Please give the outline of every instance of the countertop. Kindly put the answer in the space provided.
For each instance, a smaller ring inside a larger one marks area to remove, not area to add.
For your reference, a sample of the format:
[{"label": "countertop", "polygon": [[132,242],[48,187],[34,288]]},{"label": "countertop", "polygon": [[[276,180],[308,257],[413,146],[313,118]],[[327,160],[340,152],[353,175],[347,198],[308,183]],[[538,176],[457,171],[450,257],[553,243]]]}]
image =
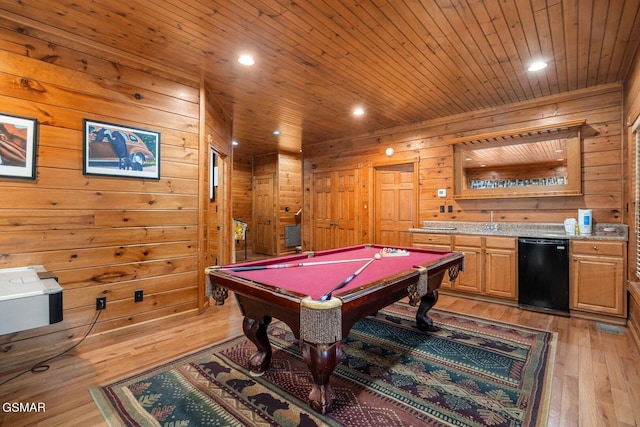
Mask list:
[{"label": "countertop", "polygon": [[482,222],[442,221],[425,221],[422,228],[412,228],[408,231],[415,233],[460,234],[475,234],[482,235],[561,239],[582,240],[597,240],[628,241],[628,226],[623,224],[598,223],[593,226],[591,235],[570,235],[565,232],[563,223],[495,222],[494,223]]}]

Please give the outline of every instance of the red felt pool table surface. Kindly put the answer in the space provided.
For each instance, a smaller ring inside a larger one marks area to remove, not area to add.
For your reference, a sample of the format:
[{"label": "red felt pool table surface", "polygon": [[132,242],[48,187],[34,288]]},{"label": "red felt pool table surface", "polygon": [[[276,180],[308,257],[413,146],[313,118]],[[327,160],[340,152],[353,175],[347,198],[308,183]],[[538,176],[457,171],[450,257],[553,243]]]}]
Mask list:
[{"label": "red felt pool table surface", "polygon": [[[338,285],[381,251],[384,246],[372,245],[363,245],[318,252],[312,257],[302,254],[234,265],[241,266],[276,265],[288,263],[308,263],[343,260],[361,260],[351,262],[284,268],[273,268],[261,270],[241,271],[228,271],[226,273],[258,283],[309,296],[313,299],[317,299]],[[427,266],[450,254],[452,252],[427,249],[421,249],[411,248],[408,256],[384,256],[380,259],[376,259],[355,278],[343,288],[334,292],[334,297],[339,295],[419,266]]]}]

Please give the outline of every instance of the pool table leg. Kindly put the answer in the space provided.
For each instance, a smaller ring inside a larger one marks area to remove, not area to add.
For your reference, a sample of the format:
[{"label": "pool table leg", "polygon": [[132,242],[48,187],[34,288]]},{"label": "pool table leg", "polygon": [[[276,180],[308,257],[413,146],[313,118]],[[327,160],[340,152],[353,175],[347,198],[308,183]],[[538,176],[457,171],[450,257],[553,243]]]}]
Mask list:
[{"label": "pool table leg", "polygon": [[243,330],[247,338],[256,345],[257,351],[249,358],[249,366],[250,374],[256,376],[262,375],[268,368],[270,364],[272,356],[272,350],[267,333],[267,328],[272,319],[270,316],[265,316],[262,322],[256,320],[248,317],[244,317],[243,324]]},{"label": "pool table leg", "polygon": [[433,320],[426,314],[436,303],[438,299],[438,291],[437,289],[427,293],[421,297],[419,307],[417,311],[416,318],[416,323],[419,330],[424,331],[434,331],[438,328],[433,326]]},{"label": "pool table leg", "polygon": [[342,355],[342,344],[340,341],[332,344],[313,344],[302,340],[301,344],[304,361],[306,362],[313,377],[314,382],[308,398],[309,405],[318,413],[325,414],[331,411],[336,396],[331,387],[330,382],[330,378]]}]

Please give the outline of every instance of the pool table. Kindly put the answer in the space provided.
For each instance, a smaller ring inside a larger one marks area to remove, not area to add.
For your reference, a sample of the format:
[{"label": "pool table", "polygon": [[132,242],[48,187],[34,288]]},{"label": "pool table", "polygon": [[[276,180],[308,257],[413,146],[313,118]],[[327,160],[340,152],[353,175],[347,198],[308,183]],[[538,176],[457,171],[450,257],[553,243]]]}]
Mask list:
[{"label": "pool table", "polygon": [[257,352],[251,356],[248,368],[253,375],[260,375],[268,369],[273,354],[267,334],[267,328],[273,317],[286,323],[299,341],[304,359],[311,372],[314,382],[308,398],[309,406],[323,414],[330,412],[335,396],[328,381],[342,354],[341,340],[347,336],[355,322],[405,297],[414,305],[420,304],[416,316],[417,327],[422,330],[430,330],[434,324],[426,313],[437,301],[439,287],[447,271],[452,282],[463,267],[464,257],[463,253],[416,248],[395,248],[394,252],[378,245],[360,245],[350,247],[300,254],[226,266],[213,266],[206,269],[209,280],[209,290],[219,305],[223,303],[229,289],[233,291],[243,316],[243,332],[257,346]]}]

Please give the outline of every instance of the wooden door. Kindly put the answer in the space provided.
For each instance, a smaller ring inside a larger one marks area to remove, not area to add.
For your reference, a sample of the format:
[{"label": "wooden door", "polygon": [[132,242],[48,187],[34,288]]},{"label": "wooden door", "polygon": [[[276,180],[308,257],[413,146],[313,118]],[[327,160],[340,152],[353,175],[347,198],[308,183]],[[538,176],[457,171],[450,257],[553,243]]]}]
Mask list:
[{"label": "wooden door", "polygon": [[274,226],[275,222],[274,217],[275,214],[274,201],[273,176],[266,177],[255,177],[254,180],[254,230],[254,252],[264,254],[273,255],[274,245]]},{"label": "wooden door", "polygon": [[332,197],[334,172],[324,172],[320,173],[315,173],[313,177],[313,185],[314,193],[312,218],[313,216],[313,250],[321,250],[333,247],[333,239],[332,235],[333,231],[333,195]]},{"label": "wooden door", "polygon": [[312,208],[313,228],[313,250],[321,250],[353,245],[359,243],[358,235],[360,227],[358,222],[357,211],[358,198],[357,193],[357,185],[359,178],[359,170],[346,170],[314,173],[313,180],[313,204]]},{"label": "wooden door", "polygon": [[358,243],[357,234],[358,227],[356,203],[357,203],[357,196],[356,192],[358,177],[357,170],[346,170],[335,172],[336,186],[333,195],[335,202],[333,205],[333,213],[335,234],[332,248],[338,247],[351,246]]},{"label": "wooden door", "polygon": [[412,241],[409,229],[415,227],[417,185],[415,180],[414,163],[378,167],[375,170],[375,211],[374,215],[375,233],[375,243],[387,246],[411,246]]}]

